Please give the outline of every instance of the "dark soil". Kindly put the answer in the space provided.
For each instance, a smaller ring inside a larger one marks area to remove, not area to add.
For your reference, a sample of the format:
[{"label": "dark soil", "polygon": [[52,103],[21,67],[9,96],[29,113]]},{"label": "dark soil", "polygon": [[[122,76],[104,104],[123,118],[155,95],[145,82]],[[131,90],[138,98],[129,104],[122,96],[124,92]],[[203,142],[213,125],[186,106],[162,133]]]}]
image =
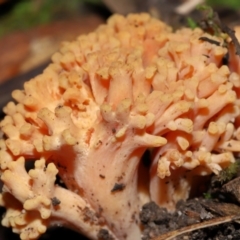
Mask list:
[{"label": "dark soil", "polygon": [[[156,237],[172,230],[179,229],[192,224],[202,222],[208,220],[212,218],[217,217],[217,214],[214,214],[205,207],[209,203],[213,203],[213,200],[199,199],[196,198],[185,202],[180,202],[177,207],[175,213],[169,213],[163,208],[158,207],[153,201],[145,205],[140,215],[142,222],[144,226],[143,236],[142,240],[148,240]],[[177,240],[234,240],[240,240],[240,224],[235,222],[231,222],[206,228],[205,228],[187,233],[175,238]]]},{"label": "dark soil", "polygon": [[[142,240],[148,240],[152,239],[157,240],[164,239],[159,237],[164,234],[177,229],[186,228],[186,226],[192,226],[189,232],[170,239],[181,240],[240,240],[240,220],[234,220],[221,224],[216,224],[215,226],[207,227],[205,223],[210,220],[215,220],[228,216],[240,216],[240,210],[239,198],[240,188],[240,178],[237,177],[229,182],[223,184],[217,177],[213,177],[209,185],[210,187],[207,193],[202,196],[202,197],[190,199],[186,201],[181,201],[177,204],[175,212],[169,213],[165,208],[161,208],[153,202],[148,203],[143,206],[140,216],[141,221],[144,227]],[[194,230],[196,225],[202,223],[202,228],[199,230]]]}]

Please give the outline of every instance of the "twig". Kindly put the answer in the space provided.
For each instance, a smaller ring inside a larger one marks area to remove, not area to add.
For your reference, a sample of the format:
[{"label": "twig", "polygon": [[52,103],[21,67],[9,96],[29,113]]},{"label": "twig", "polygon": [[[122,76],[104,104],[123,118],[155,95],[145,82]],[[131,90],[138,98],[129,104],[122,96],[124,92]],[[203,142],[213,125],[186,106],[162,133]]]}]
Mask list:
[{"label": "twig", "polygon": [[235,45],[236,49],[236,55],[239,55],[240,57],[240,45],[238,40],[236,36],[235,35],[235,31],[228,27],[229,26],[223,25],[222,24],[222,28],[223,32],[227,33],[231,38],[234,45]]},{"label": "twig", "polygon": [[214,40],[207,37],[200,37],[199,40],[206,41],[212,44],[214,44],[218,46],[220,46],[220,42]]},{"label": "twig", "polygon": [[189,226],[185,227],[172,231],[168,232],[157,237],[152,239],[153,240],[170,240],[183,234],[186,233],[201,229],[217,225],[233,221],[240,219],[240,215],[228,215],[230,216],[220,217],[216,218],[199,223],[193,224]]}]

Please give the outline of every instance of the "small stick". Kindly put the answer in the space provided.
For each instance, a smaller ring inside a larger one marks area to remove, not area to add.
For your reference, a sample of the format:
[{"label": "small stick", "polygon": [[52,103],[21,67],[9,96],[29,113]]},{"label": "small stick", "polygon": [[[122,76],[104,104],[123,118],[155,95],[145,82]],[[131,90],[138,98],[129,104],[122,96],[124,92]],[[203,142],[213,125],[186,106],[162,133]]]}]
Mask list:
[{"label": "small stick", "polygon": [[185,227],[175,230],[168,232],[152,239],[153,240],[170,240],[183,234],[186,233],[197,230],[220,224],[221,224],[233,221],[240,219],[240,215],[230,215],[228,216],[220,217],[209,220],[199,223],[193,224],[189,226]]},{"label": "small stick", "polygon": [[240,57],[240,44],[235,34],[235,31],[230,28],[227,26],[223,25],[222,28],[223,32],[227,33],[231,38],[233,42],[234,46],[235,44],[236,50],[236,55],[239,55]]}]

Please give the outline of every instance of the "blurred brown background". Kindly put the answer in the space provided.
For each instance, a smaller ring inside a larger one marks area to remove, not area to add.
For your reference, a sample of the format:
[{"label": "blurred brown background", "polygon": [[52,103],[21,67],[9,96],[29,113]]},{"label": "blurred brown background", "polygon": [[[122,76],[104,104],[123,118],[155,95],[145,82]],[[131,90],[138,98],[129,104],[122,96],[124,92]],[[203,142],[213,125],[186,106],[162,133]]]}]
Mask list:
[{"label": "blurred brown background", "polygon": [[[104,22],[109,15],[114,12],[125,14],[132,12],[147,11],[154,16],[162,19],[172,25],[177,26],[184,24],[184,17],[196,14],[194,10],[197,5],[206,2],[203,0],[173,0],[169,1],[165,0],[123,0],[119,1],[111,0],[70,0],[66,1],[62,0],[37,0],[33,1],[27,0],[0,0],[0,84],[14,77],[27,72],[50,60],[50,56],[58,49],[63,40],[72,40],[78,35],[92,31],[100,24]],[[240,0],[207,0],[208,3],[218,9],[224,19],[232,24],[238,24]]]},{"label": "blurred brown background", "polygon": [[94,9],[97,5],[92,4],[91,9],[90,6],[83,5],[83,1],[70,0],[65,2],[61,0],[56,2],[51,0],[24,1],[0,0],[0,73],[0,83],[20,74],[28,71],[49,60],[51,55],[59,48],[60,44],[63,40],[72,40],[78,35],[92,31],[105,20],[104,13],[99,13]]}]

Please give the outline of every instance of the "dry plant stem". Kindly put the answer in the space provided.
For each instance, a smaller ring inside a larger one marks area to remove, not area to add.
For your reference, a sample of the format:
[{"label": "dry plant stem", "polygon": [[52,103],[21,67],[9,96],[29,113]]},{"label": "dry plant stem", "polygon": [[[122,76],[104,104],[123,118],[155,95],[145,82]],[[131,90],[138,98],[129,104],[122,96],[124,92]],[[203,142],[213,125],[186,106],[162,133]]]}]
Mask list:
[{"label": "dry plant stem", "polygon": [[195,224],[172,231],[152,239],[153,240],[170,240],[175,238],[183,234],[191,232],[197,230],[225,223],[233,221],[240,219],[240,216],[238,215],[229,215],[231,216],[226,216],[212,219],[210,220]]}]

